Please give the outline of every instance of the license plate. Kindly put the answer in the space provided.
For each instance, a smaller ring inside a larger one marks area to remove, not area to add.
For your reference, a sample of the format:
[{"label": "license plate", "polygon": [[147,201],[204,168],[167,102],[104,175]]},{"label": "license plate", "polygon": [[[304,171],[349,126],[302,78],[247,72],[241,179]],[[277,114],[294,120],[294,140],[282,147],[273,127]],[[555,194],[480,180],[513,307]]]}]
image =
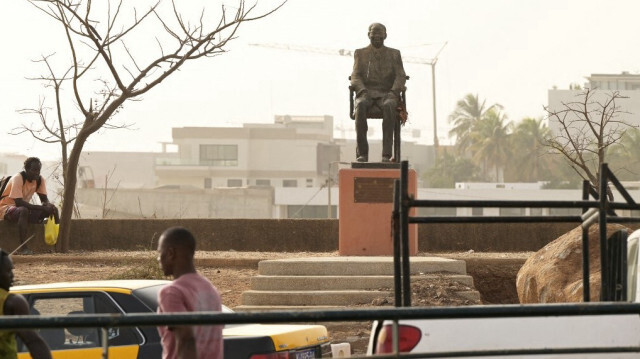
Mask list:
[{"label": "license plate", "polygon": [[315,349],[310,349],[302,351],[296,352],[295,353],[295,359],[312,359],[316,358],[315,353],[316,352]]}]

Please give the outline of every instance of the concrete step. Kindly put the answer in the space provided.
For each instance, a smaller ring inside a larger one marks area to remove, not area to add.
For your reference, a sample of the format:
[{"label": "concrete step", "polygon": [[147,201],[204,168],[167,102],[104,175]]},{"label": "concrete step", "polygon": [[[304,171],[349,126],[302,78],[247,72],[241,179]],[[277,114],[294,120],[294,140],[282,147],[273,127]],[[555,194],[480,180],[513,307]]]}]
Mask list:
[{"label": "concrete step", "polygon": [[[387,304],[393,302],[394,270],[393,257],[352,257],[317,257],[270,260],[261,261],[258,265],[260,274],[252,279],[251,290],[242,293],[242,305],[234,309],[241,311],[254,310],[314,310],[346,308],[350,306]],[[448,292],[455,290],[456,296],[476,303],[480,301],[480,294],[473,289],[473,279],[466,274],[466,265],[465,261],[433,257],[410,257],[411,283],[434,284],[436,288],[446,287]],[[424,296],[440,295],[430,290],[430,285],[422,285],[420,290],[425,290]]]},{"label": "concrete step", "polygon": [[256,311],[290,311],[313,310],[336,310],[345,309],[345,306],[338,306],[316,305],[296,306],[274,305],[241,305],[232,309],[237,312]]},{"label": "concrete step", "polygon": [[[322,290],[342,290],[394,288],[394,277],[391,275],[353,276],[342,276],[338,275],[330,276],[308,276],[274,275],[270,276],[264,275],[259,275],[251,278],[251,289],[256,290],[292,290],[296,291],[303,290],[317,291]],[[450,282],[456,282],[473,288],[473,278],[467,275],[453,274],[442,277],[442,275],[416,275],[411,277],[412,281],[435,281],[445,279]]]},{"label": "concrete step", "polygon": [[242,301],[243,305],[254,305],[271,306],[275,305],[282,306],[305,306],[312,305],[316,306],[320,305],[325,306],[344,306],[362,304],[369,304],[376,298],[393,296],[393,291],[351,290],[319,291],[261,291],[249,290],[242,293]]},{"label": "concrete step", "polygon": [[[316,276],[339,275],[343,276],[348,275],[362,276],[367,275],[394,275],[393,257],[355,257],[319,257],[267,260],[259,262],[259,274],[264,275]],[[410,269],[412,274],[437,273],[445,273],[466,274],[466,265],[465,261],[436,257],[410,257]]]},{"label": "concrete step", "polygon": [[[315,292],[301,291],[247,291],[243,293],[243,305],[234,308],[235,311],[286,311],[309,310],[331,310],[344,309],[349,306],[354,306],[366,304],[371,304],[375,299],[384,298],[390,298],[392,304],[394,295],[392,291],[319,291]],[[471,302],[476,303],[480,301],[480,293],[475,290],[457,291],[456,296],[469,300]],[[414,305],[419,305],[419,303],[414,303]]]}]

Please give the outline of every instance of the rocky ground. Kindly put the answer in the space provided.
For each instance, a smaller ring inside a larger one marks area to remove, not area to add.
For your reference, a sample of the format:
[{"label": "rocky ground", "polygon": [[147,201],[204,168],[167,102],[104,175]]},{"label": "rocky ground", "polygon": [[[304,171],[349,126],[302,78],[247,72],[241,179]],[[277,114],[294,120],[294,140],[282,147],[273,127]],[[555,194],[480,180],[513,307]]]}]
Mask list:
[{"label": "rocky ground", "polygon": [[[75,252],[63,254],[57,253],[27,256],[14,256],[15,270],[15,285],[67,281],[131,278],[158,278],[163,275],[159,272],[155,251],[122,252],[118,251],[101,251],[97,252]],[[241,304],[242,292],[249,289],[251,277],[257,274],[259,260],[298,257],[338,256],[338,252],[324,253],[297,252],[293,253],[216,251],[216,252],[197,252],[196,259],[199,271],[210,279],[220,290],[224,304],[232,308]],[[475,288],[481,293],[482,304],[514,304],[518,302],[515,286],[515,277],[519,269],[531,253],[483,253],[466,252],[462,253],[420,253],[421,256],[439,256],[465,260],[467,264],[467,273],[473,277]],[[462,284],[441,281],[412,284],[413,297],[412,302],[414,306],[443,306],[477,304],[455,293],[466,289]],[[351,342],[353,353],[363,353],[368,339],[370,322],[325,323],[329,329],[333,342]],[[377,298],[369,306],[392,306],[392,298]]]}]

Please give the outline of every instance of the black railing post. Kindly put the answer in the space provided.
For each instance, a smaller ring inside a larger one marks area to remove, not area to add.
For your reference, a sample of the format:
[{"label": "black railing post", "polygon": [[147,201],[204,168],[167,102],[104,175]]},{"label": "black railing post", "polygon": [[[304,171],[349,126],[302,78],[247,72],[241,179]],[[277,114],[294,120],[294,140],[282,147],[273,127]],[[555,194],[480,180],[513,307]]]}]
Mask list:
[{"label": "black railing post", "polygon": [[627,271],[628,265],[627,260],[628,242],[628,236],[625,230],[623,239],[621,245],[621,270],[619,271],[621,278],[620,283],[621,287],[620,300],[623,301],[627,301],[628,295],[628,287],[627,283],[628,275]]},{"label": "black railing post", "polygon": [[607,191],[608,167],[606,163],[602,163],[600,168],[599,185],[599,224],[601,268],[601,290],[600,297],[602,301],[607,301],[611,299],[608,294],[610,293],[608,280],[610,269],[608,264],[607,235],[607,198],[608,200]]},{"label": "black railing post", "polygon": [[400,207],[400,219],[402,262],[403,295],[403,306],[410,307],[411,305],[411,287],[409,255],[408,222],[409,205],[408,186],[408,161],[402,161],[401,166],[400,193],[401,202]]},{"label": "black railing post", "polygon": [[[590,294],[589,259],[589,238],[588,234],[589,230],[582,227],[582,252],[583,280],[583,302],[590,302]],[[589,200],[589,190],[591,186],[589,181],[585,180],[583,181],[582,196],[582,200],[586,201]],[[583,214],[587,212],[589,208],[585,208],[581,209]]]},{"label": "black railing post", "polygon": [[401,263],[401,254],[400,231],[400,204],[401,200],[400,191],[400,180],[398,179],[394,181],[394,203],[392,215],[392,226],[394,266],[394,285],[395,307],[401,307],[403,302],[402,300]]}]

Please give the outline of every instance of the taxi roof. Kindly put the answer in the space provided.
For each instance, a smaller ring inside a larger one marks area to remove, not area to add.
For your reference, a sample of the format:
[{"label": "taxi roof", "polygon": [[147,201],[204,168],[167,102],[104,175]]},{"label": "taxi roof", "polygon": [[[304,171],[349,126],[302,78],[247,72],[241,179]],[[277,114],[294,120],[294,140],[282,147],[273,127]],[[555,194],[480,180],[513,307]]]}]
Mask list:
[{"label": "taxi roof", "polygon": [[89,289],[100,290],[117,289],[130,291],[157,285],[163,285],[171,282],[167,280],[99,280],[95,281],[85,281],[61,282],[42,284],[12,286],[10,290],[12,292],[23,292],[49,290],[63,290],[80,289],[85,290]]}]

